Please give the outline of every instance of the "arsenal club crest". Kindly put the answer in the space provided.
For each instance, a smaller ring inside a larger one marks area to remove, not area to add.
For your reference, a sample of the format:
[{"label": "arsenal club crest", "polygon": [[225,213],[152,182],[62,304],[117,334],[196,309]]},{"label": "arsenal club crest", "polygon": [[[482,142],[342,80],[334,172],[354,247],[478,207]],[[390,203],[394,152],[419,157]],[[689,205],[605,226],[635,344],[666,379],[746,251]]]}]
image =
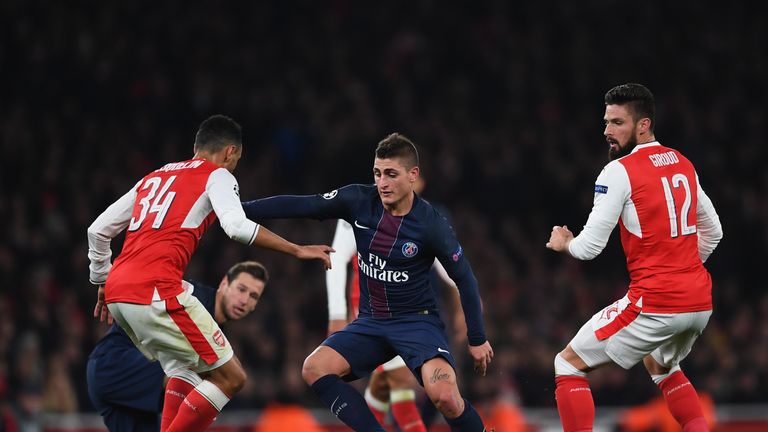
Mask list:
[{"label": "arsenal club crest", "polygon": [[218,346],[223,347],[226,345],[226,340],[221,330],[218,330],[214,333],[213,338],[214,341]]}]

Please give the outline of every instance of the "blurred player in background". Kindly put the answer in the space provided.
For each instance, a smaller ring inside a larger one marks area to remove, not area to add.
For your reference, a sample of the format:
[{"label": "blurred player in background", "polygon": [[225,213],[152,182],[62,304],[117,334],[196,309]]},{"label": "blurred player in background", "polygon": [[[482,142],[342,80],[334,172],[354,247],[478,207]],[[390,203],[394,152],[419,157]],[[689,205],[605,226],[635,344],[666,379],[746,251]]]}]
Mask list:
[{"label": "blurred player in background", "polygon": [[660,388],[671,413],[686,432],[709,430],[695,390],[680,368],[679,363],[688,355],[695,340],[703,331],[712,312],[711,277],[703,264],[723,237],[719,218],[710,200],[701,187],[693,164],[678,151],[661,145],[654,137],[655,105],[652,93],[640,84],[624,84],[611,89],[605,96],[604,134],[609,145],[609,162],[596,179],[594,205],[582,232],[575,238],[566,226],[554,226],[547,247],[583,260],[593,259],[603,250],[614,227],[618,222],[631,281],[627,295],[593,316],[555,359],[556,399],[563,427],[566,432],[592,430],[595,410],[586,373],[612,361],[626,369],[642,361],[654,381]]},{"label": "blurred player in background", "polygon": [[[89,357],[87,367],[87,380],[89,395],[93,403],[103,418],[105,424],[111,432],[156,432],[160,430],[160,415],[163,405],[165,373],[158,362],[150,362],[133,343],[124,330],[115,323],[98,343]],[[266,268],[258,262],[246,261],[234,265],[225,274],[217,289],[198,283],[190,283],[187,287],[219,325],[243,318],[254,310],[262,295],[269,277]]]},{"label": "blurred player in background", "polygon": [[469,350],[478,373],[484,374],[494,352],[485,336],[479,292],[476,280],[463,250],[446,220],[428,202],[415,195],[414,185],[419,176],[418,153],[412,142],[401,134],[392,134],[380,142],[376,149],[373,170],[375,185],[349,185],[322,195],[273,197],[244,203],[246,214],[255,219],[284,217],[328,219],[343,219],[352,225],[356,241],[360,280],[359,317],[343,329],[331,335],[306,359],[302,372],[305,381],[338,418],[357,431],[383,431],[360,394],[341,379],[349,381],[366,376],[379,365],[400,355],[454,431],[484,431],[482,421],[470,403],[462,398],[458,389],[455,363],[438,310],[436,295],[430,283],[430,270],[436,257],[458,286],[468,329]]},{"label": "blurred player in background", "polygon": [[[216,114],[202,122],[196,135],[193,159],[167,164],[147,175],[99,216],[88,229],[90,281],[99,286],[94,316],[111,321],[112,315],[140,350],[150,359],[157,359],[169,377],[161,422],[161,430],[191,432],[205,430],[224,406],[243,386],[246,378],[245,372],[215,320],[195,297],[184,288],[182,276],[203,234],[217,217],[228,236],[241,243],[265,247],[306,259],[322,259],[330,267],[329,246],[299,246],[289,242],[246,218],[239,199],[238,183],[232,174],[242,154],[242,134],[240,125],[228,117]],[[127,228],[123,251],[111,266],[111,240]]]}]

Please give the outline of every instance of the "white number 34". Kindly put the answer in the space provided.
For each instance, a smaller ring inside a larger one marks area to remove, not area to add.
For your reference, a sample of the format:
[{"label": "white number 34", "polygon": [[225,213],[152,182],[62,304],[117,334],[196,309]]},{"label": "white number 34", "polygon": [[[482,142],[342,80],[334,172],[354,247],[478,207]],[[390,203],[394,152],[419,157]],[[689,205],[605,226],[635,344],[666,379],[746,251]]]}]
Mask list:
[{"label": "white number 34", "polygon": [[160,189],[160,184],[162,180],[160,177],[153,177],[148,179],[144,184],[141,190],[151,189],[140,201],[141,209],[138,219],[132,217],[128,229],[130,231],[134,231],[139,229],[149,213],[155,213],[156,215],[152,224],[152,228],[159,229],[176,195],[176,192],[167,192],[177,176],[171,176],[165,182]]}]

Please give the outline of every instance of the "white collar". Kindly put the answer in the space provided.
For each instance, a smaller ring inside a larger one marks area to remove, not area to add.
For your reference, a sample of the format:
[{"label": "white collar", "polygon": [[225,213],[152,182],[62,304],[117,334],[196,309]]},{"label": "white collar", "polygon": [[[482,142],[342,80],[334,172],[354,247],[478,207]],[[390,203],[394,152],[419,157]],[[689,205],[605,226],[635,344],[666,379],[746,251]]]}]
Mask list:
[{"label": "white collar", "polygon": [[657,141],[654,141],[650,142],[636,145],[634,149],[633,149],[631,153],[633,153],[641,149],[653,146],[660,146],[660,143]]}]

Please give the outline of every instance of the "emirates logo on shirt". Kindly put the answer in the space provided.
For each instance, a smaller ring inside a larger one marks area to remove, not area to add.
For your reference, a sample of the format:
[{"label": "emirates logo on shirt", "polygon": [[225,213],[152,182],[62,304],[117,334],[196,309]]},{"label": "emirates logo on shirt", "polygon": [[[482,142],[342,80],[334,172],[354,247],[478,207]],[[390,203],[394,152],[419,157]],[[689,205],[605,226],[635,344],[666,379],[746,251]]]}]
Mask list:
[{"label": "emirates logo on shirt", "polygon": [[221,330],[218,330],[214,333],[213,338],[214,342],[221,347],[227,346],[226,345],[226,340]]}]

